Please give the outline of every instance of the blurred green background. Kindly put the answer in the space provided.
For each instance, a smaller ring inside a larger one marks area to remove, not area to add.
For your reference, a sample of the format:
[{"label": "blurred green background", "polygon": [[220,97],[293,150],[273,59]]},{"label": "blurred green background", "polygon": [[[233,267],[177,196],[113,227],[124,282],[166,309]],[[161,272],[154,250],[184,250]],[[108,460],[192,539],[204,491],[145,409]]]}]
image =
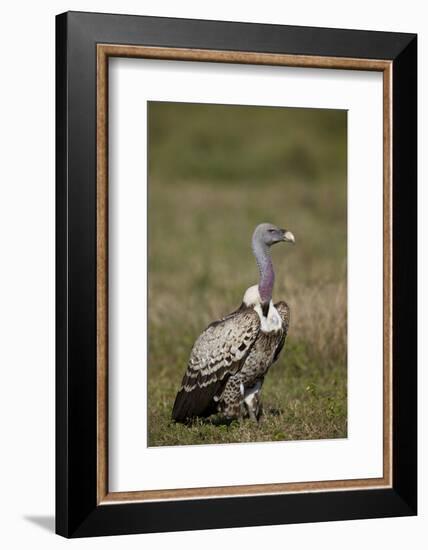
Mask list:
[{"label": "blurred green background", "polygon": [[[346,302],[347,184],[347,112],[338,110],[304,109],[148,102],[149,176],[149,339],[148,416],[149,446],[164,445],[329,438],[347,437]],[[216,418],[195,421],[192,426],[177,425],[170,420],[173,402],[180,385],[194,340],[210,322],[223,316],[239,306],[245,289],[258,282],[258,271],[251,250],[251,237],[255,226],[262,222],[270,222],[293,231],[297,245],[278,245],[272,249],[276,276],[274,300],[286,300],[291,309],[291,323],[285,348],[280,359],[268,372],[263,390],[264,418],[257,426],[246,420],[226,425]]]}]

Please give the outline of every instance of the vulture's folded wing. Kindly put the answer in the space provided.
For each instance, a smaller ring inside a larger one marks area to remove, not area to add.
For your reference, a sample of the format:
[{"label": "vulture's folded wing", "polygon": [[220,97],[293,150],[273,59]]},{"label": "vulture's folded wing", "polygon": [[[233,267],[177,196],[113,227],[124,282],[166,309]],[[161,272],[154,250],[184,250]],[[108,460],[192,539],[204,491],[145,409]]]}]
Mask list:
[{"label": "vulture's folded wing", "polygon": [[211,324],[197,339],[192,349],[187,369],[182,381],[182,385],[174,404],[172,416],[175,421],[184,421],[191,417],[210,414],[213,404],[214,397],[220,394],[229,376],[239,371],[243,364],[258,334],[260,326],[260,320],[258,314],[251,308],[242,308],[222,319]]}]

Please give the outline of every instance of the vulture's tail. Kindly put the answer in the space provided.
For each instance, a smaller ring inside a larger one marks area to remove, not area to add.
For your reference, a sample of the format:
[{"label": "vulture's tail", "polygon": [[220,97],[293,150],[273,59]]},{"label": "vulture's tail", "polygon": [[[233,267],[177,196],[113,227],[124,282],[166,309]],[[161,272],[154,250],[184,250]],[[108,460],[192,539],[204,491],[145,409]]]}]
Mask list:
[{"label": "vulture's tail", "polygon": [[199,388],[197,385],[192,391],[188,392],[182,388],[177,394],[172,411],[172,419],[178,422],[184,423],[198,416],[206,417],[216,412],[216,404],[213,400],[210,392],[207,392],[206,388]]}]

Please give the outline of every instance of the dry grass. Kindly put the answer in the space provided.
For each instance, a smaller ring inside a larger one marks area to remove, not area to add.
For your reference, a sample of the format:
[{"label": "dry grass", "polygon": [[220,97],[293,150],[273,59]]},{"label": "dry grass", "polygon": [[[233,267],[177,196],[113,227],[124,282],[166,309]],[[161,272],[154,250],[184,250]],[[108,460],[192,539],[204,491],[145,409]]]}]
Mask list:
[{"label": "dry grass", "polygon": [[[203,179],[203,156],[191,155],[188,150],[196,134],[206,144],[201,128],[211,137],[217,130],[218,112],[207,110],[198,119],[194,106],[182,106],[173,112],[171,106],[155,105],[151,107],[149,217],[149,362],[148,411],[149,445],[165,445],[332,438],[347,436],[346,334],[346,183],[342,150],[346,132],[343,116],[332,122],[324,112],[320,115],[304,113],[307,137],[322,136],[322,129],[327,127],[329,139],[313,146],[317,160],[313,167],[308,156],[291,136],[281,139],[289,158],[297,151],[289,174],[281,163],[265,179],[240,177],[238,168],[246,163],[248,148],[264,163],[269,142],[278,150],[278,134],[286,122],[295,124],[300,110],[285,111],[284,119],[268,109],[264,117],[269,134],[245,136],[248,147],[237,151],[229,135],[247,124],[251,114],[247,109],[238,113],[217,138],[222,146],[235,152],[229,166],[211,166]],[[286,347],[280,359],[269,372],[263,390],[265,416],[257,426],[248,421],[223,424],[218,417],[197,421],[191,426],[177,425],[170,420],[172,407],[194,340],[207,324],[229,312],[240,304],[244,290],[257,281],[257,271],[250,247],[250,239],[254,226],[263,221],[270,221],[292,230],[296,237],[296,245],[277,245],[272,251],[277,274],[274,299],[285,299],[291,307],[291,323]],[[194,169],[194,177],[188,174],[190,161]],[[213,157],[221,160],[223,152],[216,152]],[[310,165],[299,170],[302,162]],[[263,114],[257,113],[258,120],[263,120]],[[258,165],[252,156],[251,164]]]}]

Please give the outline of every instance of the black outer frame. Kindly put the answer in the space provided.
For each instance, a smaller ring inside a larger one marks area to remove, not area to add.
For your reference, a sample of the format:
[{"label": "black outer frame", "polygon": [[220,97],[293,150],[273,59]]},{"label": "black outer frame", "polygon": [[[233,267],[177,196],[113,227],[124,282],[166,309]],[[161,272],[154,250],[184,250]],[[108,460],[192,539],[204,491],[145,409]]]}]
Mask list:
[{"label": "black outer frame", "polygon": [[[56,533],[66,537],[75,537],[217,528],[416,515],[417,511],[417,225],[417,36],[412,34],[209,21],[72,12],[56,16],[56,407]],[[97,505],[96,360],[96,43],[157,46],[393,60],[393,448],[393,488],[155,502]]]}]

